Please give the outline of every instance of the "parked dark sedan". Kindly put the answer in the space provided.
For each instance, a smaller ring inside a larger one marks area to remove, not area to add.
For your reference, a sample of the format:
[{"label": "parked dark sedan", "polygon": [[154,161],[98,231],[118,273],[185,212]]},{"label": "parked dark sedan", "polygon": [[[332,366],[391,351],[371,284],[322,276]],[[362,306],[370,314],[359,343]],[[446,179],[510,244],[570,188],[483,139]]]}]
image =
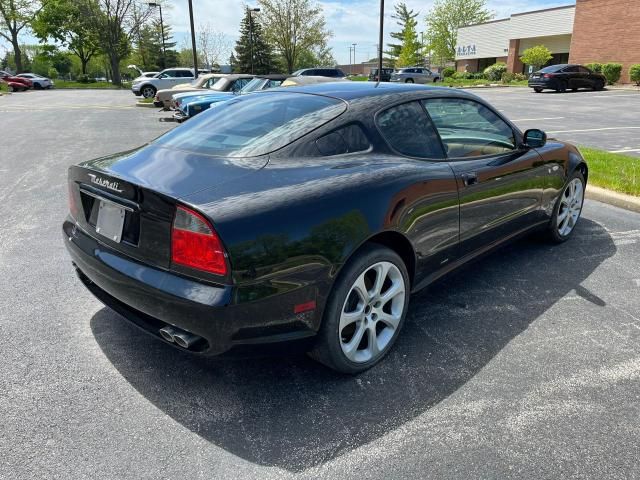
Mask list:
[{"label": "parked dark sedan", "polygon": [[580,65],[559,64],[546,67],[530,75],[528,82],[528,86],[534,89],[535,93],[539,93],[546,89],[556,90],[558,92],[564,92],[568,89],[575,91],[581,88],[588,88],[594,90],[602,90],[606,84],[606,77],[600,73],[596,73],[585,67]]},{"label": "parked dark sedan", "polygon": [[73,166],[69,169],[70,215],[63,224],[64,240],[82,283],[101,301],[148,332],[179,348],[209,355],[288,342],[287,352],[298,344],[323,363],[342,372],[356,373],[372,366],[390,350],[402,327],[411,295],[462,264],[523,234],[542,229],[555,243],[569,239],[579,218],[588,171],[584,160],[575,146],[546,138],[542,130],[521,131],[476,95],[457,90],[390,83],[342,82],[276,89],[233,98],[137,149]]}]

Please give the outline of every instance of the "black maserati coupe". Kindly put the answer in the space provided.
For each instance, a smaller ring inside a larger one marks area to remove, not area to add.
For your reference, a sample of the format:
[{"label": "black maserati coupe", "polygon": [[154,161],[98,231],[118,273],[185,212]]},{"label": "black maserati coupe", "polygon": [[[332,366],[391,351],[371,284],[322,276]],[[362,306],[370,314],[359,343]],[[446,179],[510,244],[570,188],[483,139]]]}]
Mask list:
[{"label": "black maserati coupe", "polygon": [[70,214],[63,225],[65,242],[80,280],[102,302],[143,329],[174,346],[200,354],[211,355],[276,345],[280,349],[304,348],[316,359],[341,372],[355,373],[371,367],[389,351],[402,328],[411,295],[462,264],[525,233],[542,229],[555,243],[568,240],[580,216],[588,170],[582,155],[574,146],[547,138],[542,130],[521,131],[483,100],[462,90],[402,84],[343,82],[279,89],[237,97],[137,149],[73,166],[69,169]]}]

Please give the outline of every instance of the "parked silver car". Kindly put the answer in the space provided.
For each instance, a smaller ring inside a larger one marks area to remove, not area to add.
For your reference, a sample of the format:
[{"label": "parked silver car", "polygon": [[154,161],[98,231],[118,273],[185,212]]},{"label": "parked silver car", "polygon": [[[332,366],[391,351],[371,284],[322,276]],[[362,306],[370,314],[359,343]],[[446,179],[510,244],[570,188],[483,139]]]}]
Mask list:
[{"label": "parked silver car", "polygon": [[427,83],[433,83],[440,80],[440,75],[431,71],[427,68],[421,67],[409,67],[405,68],[402,68],[392,74],[390,80],[391,82],[412,83],[424,84]]}]

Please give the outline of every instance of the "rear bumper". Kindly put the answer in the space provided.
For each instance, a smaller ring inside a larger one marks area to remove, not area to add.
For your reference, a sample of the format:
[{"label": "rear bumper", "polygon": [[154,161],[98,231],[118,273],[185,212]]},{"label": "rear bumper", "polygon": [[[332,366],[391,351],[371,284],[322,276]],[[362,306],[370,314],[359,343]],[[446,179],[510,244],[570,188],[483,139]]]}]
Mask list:
[{"label": "rear bumper", "polygon": [[556,81],[553,79],[547,79],[542,78],[538,79],[528,79],[528,86],[531,88],[537,88],[556,89]]},{"label": "rear bumper", "polygon": [[200,343],[194,353],[218,355],[234,348],[297,341],[305,345],[311,342],[317,331],[317,311],[294,314],[294,306],[318,295],[316,289],[312,287],[291,291],[260,300],[237,303],[235,299],[239,296],[233,287],[228,285],[213,285],[178,275],[172,272],[140,263],[125,256],[96,240],[67,219],[62,226],[65,244],[81,281],[101,302],[147,332],[164,341],[158,332],[162,327],[172,325],[202,337],[206,341]]}]

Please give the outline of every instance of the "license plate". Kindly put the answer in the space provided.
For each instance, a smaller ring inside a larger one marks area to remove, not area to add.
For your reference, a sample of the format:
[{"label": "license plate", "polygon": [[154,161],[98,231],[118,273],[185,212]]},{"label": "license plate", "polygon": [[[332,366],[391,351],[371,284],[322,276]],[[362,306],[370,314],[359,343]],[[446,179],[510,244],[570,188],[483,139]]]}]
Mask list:
[{"label": "license plate", "polygon": [[100,200],[96,226],[96,232],[101,235],[115,242],[120,243],[122,234],[126,210],[113,203]]}]

